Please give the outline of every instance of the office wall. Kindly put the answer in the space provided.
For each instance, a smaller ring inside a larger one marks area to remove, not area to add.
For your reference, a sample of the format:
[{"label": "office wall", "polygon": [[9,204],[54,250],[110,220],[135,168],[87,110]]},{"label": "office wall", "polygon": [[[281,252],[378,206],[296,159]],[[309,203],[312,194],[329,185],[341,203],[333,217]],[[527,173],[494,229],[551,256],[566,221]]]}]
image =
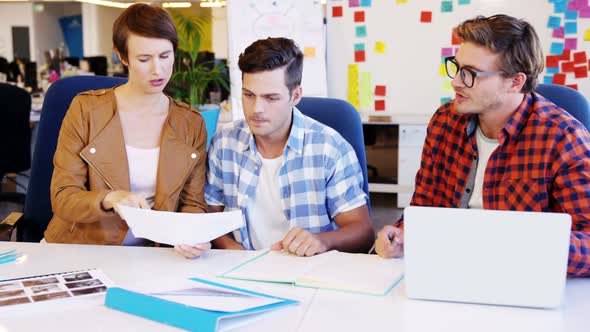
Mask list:
[{"label": "office wall", "polygon": [[215,58],[222,58],[227,59],[228,55],[228,40],[227,19],[226,8],[212,8],[211,12],[212,24],[211,30],[212,38],[212,42],[211,46],[212,50],[215,54]]},{"label": "office wall", "polygon": [[32,3],[0,3],[0,56],[4,57],[11,61],[13,60],[12,35],[12,27],[14,26],[29,27],[30,38],[31,60],[36,61],[35,46],[34,22],[33,19]]},{"label": "office wall", "polygon": [[117,17],[123,12],[123,9],[108,7],[94,5],[92,4],[82,3],[83,29],[83,40],[84,56],[96,56],[105,55],[110,62],[113,49],[112,46],[112,26]]},{"label": "office wall", "polygon": [[40,8],[33,11],[33,19],[35,23],[34,35],[37,42],[34,49],[32,49],[36,56],[38,65],[41,65],[46,63],[44,52],[49,49],[57,48],[65,44],[64,37],[59,24],[59,18],[64,16],[77,15],[81,14],[81,3],[50,3],[46,2],[42,4],[37,3],[36,5],[42,6],[42,11]]}]

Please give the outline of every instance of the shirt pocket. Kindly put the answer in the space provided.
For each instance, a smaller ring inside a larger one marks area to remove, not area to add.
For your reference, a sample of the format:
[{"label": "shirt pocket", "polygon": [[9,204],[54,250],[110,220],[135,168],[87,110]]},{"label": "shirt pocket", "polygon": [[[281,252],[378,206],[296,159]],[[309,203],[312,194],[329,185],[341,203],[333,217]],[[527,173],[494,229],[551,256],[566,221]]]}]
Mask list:
[{"label": "shirt pocket", "polygon": [[498,209],[503,210],[530,211],[548,211],[549,195],[547,188],[545,179],[527,178],[521,179],[505,179],[501,181],[498,190]]}]

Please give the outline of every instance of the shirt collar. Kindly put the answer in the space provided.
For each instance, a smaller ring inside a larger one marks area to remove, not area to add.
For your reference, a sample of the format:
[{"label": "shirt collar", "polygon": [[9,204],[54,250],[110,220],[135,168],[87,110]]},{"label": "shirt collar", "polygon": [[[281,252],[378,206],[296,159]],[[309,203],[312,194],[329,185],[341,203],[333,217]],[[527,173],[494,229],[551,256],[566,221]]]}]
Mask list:
[{"label": "shirt collar", "polygon": [[[293,107],[292,114],[292,123],[288,139],[287,140],[286,147],[293,150],[299,154],[303,154],[303,146],[305,130],[305,116],[295,107]],[[255,140],[253,135],[248,126],[246,121],[245,129],[248,134],[249,142],[243,146],[243,151],[249,149],[254,152],[258,152],[257,151]]]},{"label": "shirt collar", "polygon": [[[505,133],[507,137],[513,137],[518,135],[524,127],[532,108],[534,101],[531,93],[526,94],[521,103],[507,123],[502,130],[501,136]],[[478,116],[475,114],[471,114],[468,121],[467,126],[465,129],[466,134],[470,137],[474,134],[477,128],[478,124]]]}]

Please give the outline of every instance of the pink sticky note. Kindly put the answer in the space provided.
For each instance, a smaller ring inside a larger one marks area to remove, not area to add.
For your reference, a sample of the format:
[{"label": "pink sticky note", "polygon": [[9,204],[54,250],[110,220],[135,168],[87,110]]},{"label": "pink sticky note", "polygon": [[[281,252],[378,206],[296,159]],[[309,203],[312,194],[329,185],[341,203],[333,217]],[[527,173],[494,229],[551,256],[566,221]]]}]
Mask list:
[{"label": "pink sticky note", "polygon": [[552,36],[554,38],[564,38],[564,27],[559,27],[561,28],[553,29]]},{"label": "pink sticky note", "polygon": [[576,50],[577,48],[577,38],[566,38],[565,40],[564,47],[565,49],[572,50]]},{"label": "pink sticky note", "polygon": [[580,10],[578,14],[579,18],[590,18],[590,8],[586,9]]},{"label": "pink sticky note", "polygon": [[451,48],[442,48],[441,51],[441,56],[444,57],[452,56],[453,54],[453,49]]},{"label": "pink sticky note", "polygon": [[356,7],[360,6],[360,0],[349,0],[349,7]]}]

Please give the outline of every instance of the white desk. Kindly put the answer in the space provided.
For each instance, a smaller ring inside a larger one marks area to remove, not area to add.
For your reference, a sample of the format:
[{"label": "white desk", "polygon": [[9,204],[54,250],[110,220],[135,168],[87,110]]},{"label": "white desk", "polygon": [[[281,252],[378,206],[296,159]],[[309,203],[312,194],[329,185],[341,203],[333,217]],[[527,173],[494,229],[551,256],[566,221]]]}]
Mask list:
[{"label": "white desk", "polygon": [[[406,299],[403,281],[388,296],[378,297],[263,283],[231,281],[226,279],[222,282],[299,300],[301,304],[264,314],[240,331],[415,331],[520,331],[582,332],[590,329],[590,279],[576,279],[568,280],[564,305],[558,310],[531,309],[410,300]],[[195,276],[213,276],[228,269],[239,261],[250,256],[253,252],[233,251],[212,251],[204,257],[193,260],[187,260],[176,255],[171,249],[14,243],[0,242],[0,251],[15,247],[27,255],[27,259],[18,264],[0,264],[0,279],[96,267],[102,269],[114,282],[123,287],[132,287],[138,280],[170,276],[186,277]],[[0,331],[35,331],[41,329],[49,331],[177,331],[177,329],[110,309],[96,303],[85,303],[59,312],[51,311],[40,313],[21,312],[11,317],[0,316]]]}]

